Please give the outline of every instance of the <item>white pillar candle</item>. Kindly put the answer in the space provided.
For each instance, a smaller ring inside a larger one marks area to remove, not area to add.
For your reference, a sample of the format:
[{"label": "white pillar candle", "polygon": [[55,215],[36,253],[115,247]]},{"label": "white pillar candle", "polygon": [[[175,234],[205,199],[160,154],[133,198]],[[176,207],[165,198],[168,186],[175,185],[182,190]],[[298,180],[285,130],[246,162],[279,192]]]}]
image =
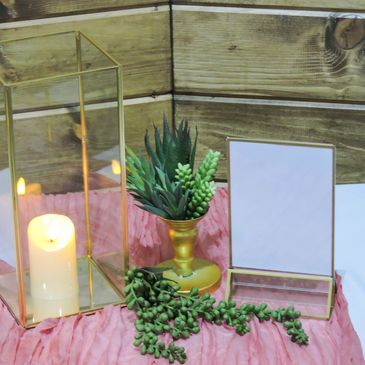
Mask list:
[{"label": "white pillar candle", "polygon": [[28,233],[30,276],[30,285],[33,308],[33,316],[35,323],[45,318],[62,316],[79,312],[79,298],[77,268],[75,233],[74,223],[66,216],[55,214],[47,214],[32,219],[28,227]]}]

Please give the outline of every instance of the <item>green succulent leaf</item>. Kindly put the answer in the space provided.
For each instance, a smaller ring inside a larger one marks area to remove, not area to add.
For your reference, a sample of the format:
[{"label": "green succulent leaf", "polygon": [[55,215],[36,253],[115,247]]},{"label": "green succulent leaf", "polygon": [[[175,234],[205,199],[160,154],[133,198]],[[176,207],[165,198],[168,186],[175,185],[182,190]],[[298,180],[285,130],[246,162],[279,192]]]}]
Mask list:
[{"label": "green succulent leaf", "polygon": [[154,150],[151,144],[148,130],[146,130],[145,137],[145,147],[148,154],[149,155],[154,166],[162,168],[161,167],[161,161],[157,153],[158,152]]},{"label": "green succulent leaf", "polygon": [[218,162],[220,158],[220,152],[209,150],[207,154],[200,165],[196,174],[191,188],[192,192],[188,204],[187,217],[191,219],[198,218],[204,215],[208,211],[209,207],[209,203],[215,193],[215,185],[213,179],[218,167]]},{"label": "green succulent leaf", "polygon": [[155,125],[154,127],[154,133],[155,143],[156,153],[158,157],[159,160],[162,161],[164,160],[164,151],[161,139],[158,128]]},{"label": "green succulent leaf", "polygon": [[198,130],[196,125],[195,132],[195,138],[192,150],[191,149],[190,159],[190,163],[192,171],[194,171],[195,159],[197,145],[198,137]]},{"label": "green succulent leaf", "polygon": [[155,206],[145,203],[142,205],[137,206],[141,209],[151,213],[159,216],[163,218],[168,219],[169,217],[168,213],[165,210],[157,208]]}]

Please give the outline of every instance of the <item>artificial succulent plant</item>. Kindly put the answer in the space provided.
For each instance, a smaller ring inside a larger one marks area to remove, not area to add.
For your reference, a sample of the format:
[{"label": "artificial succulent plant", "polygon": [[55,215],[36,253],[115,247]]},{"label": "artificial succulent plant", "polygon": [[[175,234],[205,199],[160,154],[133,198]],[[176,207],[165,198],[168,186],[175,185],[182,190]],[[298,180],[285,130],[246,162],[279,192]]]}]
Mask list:
[{"label": "artificial succulent plant", "polygon": [[139,207],[143,209],[166,219],[181,220],[198,218],[204,215],[209,208],[209,203],[215,192],[214,176],[217,169],[220,153],[210,149],[194,174],[195,157],[198,138],[198,133],[196,129],[194,141],[192,141],[188,121],[184,119],[180,122],[177,128],[172,125],[171,129],[166,118],[164,116],[162,138],[158,128],[154,125],[154,146],[147,130],[144,141],[147,158],[141,153],[137,154],[127,146],[127,187],[136,200],[140,203]]}]

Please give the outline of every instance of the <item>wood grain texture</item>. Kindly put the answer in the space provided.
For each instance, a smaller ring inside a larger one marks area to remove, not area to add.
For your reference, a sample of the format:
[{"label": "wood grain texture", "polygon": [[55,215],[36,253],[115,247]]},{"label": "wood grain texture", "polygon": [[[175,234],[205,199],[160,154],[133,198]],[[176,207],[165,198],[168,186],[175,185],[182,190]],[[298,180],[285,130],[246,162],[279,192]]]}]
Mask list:
[{"label": "wood grain texture", "polygon": [[0,21],[11,21],[21,19],[36,19],[51,16],[61,15],[104,10],[119,9],[136,6],[142,6],[165,3],[169,2],[166,0],[159,1],[155,0],[96,0],[92,1],[88,0],[80,0],[76,1],[72,0],[0,0]]},{"label": "wood grain texture", "polygon": [[305,12],[286,10],[277,10],[201,7],[177,6],[174,11],[174,50],[175,82],[177,92],[223,95],[255,95],[284,98],[364,101],[365,95],[365,20],[362,14],[354,15],[347,19],[324,12]]},{"label": "wood grain texture", "polygon": [[173,0],[173,3],[177,4],[181,3],[186,4],[206,4],[223,5],[246,6],[256,6],[275,7],[298,8],[309,8],[334,9],[332,10],[341,9],[355,9],[360,10],[365,9],[365,3],[361,0],[349,0],[345,1],[341,0],[324,0],[320,1],[314,0]]},{"label": "wood grain texture", "polygon": [[[156,10],[152,8],[140,9],[136,12],[124,11],[109,14],[107,18],[101,14],[99,18],[70,20],[49,23],[38,25],[27,26],[28,22],[24,22],[23,26],[18,28],[0,29],[0,40],[16,39],[29,36],[79,30],[90,36],[124,66],[124,97],[136,97],[157,94],[163,94],[171,91],[171,57],[169,15],[168,7],[162,7]],[[24,42],[19,42],[19,46],[14,45],[8,58],[0,54],[0,71],[4,74],[9,74],[12,78],[16,77],[16,70],[20,69],[22,74],[39,75],[47,75],[53,72],[59,73],[64,69],[68,71],[74,62],[72,58],[72,50],[69,41],[56,40],[44,36],[43,41],[29,41],[25,46]]]},{"label": "wood grain texture", "polygon": [[185,117],[198,126],[200,138],[200,146],[197,159],[201,160],[203,155],[209,148],[218,150],[224,153],[217,178],[226,179],[226,149],[225,136],[235,136],[293,141],[328,143],[336,145],[337,149],[337,183],[354,183],[365,182],[365,110],[343,110],[335,107],[327,109],[313,107],[297,106],[290,106],[270,105],[270,103],[244,104],[232,99],[227,102],[215,102],[184,100],[176,101],[176,116],[177,120]]},{"label": "wood grain texture", "polygon": [[[82,167],[81,144],[79,136],[79,113],[71,113],[41,116],[19,120],[14,122],[17,177],[24,177],[27,183],[40,183],[44,193],[57,193],[71,191],[80,191],[82,187]],[[100,109],[86,112],[88,135],[88,150],[91,188],[107,187],[112,184],[99,170],[110,165],[111,159],[116,159],[115,154],[119,145],[117,123],[109,123],[114,114],[109,114],[110,109]],[[157,125],[162,125],[162,117],[164,112],[171,121],[172,115],[172,101],[165,98],[165,100],[139,103],[125,106],[125,123],[126,143],[136,150],[143,149],[144,133],[147,128],[152,128],[153,122]],[[7,167],[6,134],[5,122],[0,120],[0,169]],[[109,152],[114,149],[114,154]],[[102,152],[104,157],[100,156]]]}]

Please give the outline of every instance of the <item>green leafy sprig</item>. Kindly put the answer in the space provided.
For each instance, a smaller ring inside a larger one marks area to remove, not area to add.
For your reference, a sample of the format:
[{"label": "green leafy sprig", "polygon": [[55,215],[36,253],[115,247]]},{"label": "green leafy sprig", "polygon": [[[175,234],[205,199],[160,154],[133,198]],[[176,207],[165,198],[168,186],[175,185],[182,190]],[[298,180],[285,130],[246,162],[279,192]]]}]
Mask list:
[{"label": "green leafy sprig", "polygon": [[217,169],[220,156],[220,152],[209,150],[199,167],[197,173],[193,175],[191,167],[188,165],[178,165],[175,178],[181,183],[185,189],[190,189],[191,191],[187,208],[186,215],[187,219],[192,219],[201,217],[208,211],[210,202],[215,193],[215,185],[213,180]]},{"label": "green leafy sprig", "polygon": [[[188,295],[178,293],[179,286],[169,281],[163,279],[162,274],[165,269],[149,268],[133,269],[129,270],[125,278],[126,282],[125,292],[128,309],[136,311],[137,317],[135,321],[136,334],[134,344],[140,351],[142,355],[150,354],[157,358],[162,357],[168,359],[170,363],[177,361],[184,365],[186,358],[185,348],[174,345],[174,341],[182,338],[186,339],[200,331],[199,319],[218,325],[224,324],[234,328],[237,334],[244,335],[250,331],[249,323],[252,318],[256,317],[261,322],[270,320],[282,323],[292,341],[300,345],[307,345],[309,339],[302,327],[301,322],[297,319],[302,315],[292,307],[269,310],[266,304],[255,305],[251,304],[242,304],[239,308],[233,300],[221,301],[216,305],[214,297],[207,293],[200,295],[197,288],[193,288]],[[168,344],[159,340],[158,336],[167,333],[171,334],[173,340]]]},{"label": "green leafy sprig", "polygon": [[179,162],[175,171],[176,172],[175,179],[176,181],[181,182],[184,190],[185,191],[193,188],[194,184],[194,177],[192,169],[190,165],[191,164],[187,164],[183,165]]}]

